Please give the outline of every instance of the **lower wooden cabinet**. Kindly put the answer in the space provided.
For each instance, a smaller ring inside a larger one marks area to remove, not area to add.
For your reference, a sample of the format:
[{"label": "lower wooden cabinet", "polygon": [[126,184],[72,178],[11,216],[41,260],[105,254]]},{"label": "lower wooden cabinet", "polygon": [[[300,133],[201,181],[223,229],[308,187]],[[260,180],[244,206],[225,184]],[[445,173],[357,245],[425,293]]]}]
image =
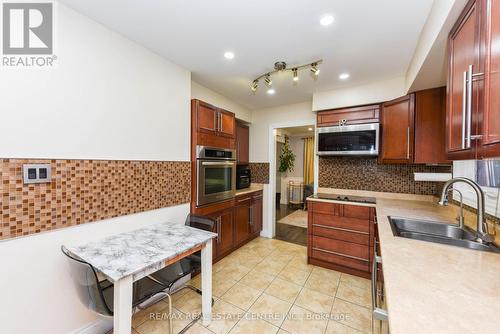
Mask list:
[{"label": "lower wooden cabinet", "polygon": [[234,201],[230,201],[197,209],[192,213],[207,216],[215,220],[215,225],[214,232],[219,235],[213,242],[213,260],[217,261],[251,240],[259,236],[263,226],[263,191],[257,191],[237,197]]},{"label": "lower wooden cabinet", "polygon": [[308,201],[308,263],[367,278],[370,277],[373,254],[375,209],[373,207],[356,205],[313,201]]}]

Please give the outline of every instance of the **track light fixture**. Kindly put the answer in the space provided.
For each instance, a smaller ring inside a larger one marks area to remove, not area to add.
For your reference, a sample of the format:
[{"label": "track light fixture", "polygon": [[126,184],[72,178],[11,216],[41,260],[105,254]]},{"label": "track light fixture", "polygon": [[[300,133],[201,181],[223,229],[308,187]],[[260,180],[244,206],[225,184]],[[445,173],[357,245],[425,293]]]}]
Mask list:
[{"label": "track light fixture", "polygon": [[287,64],[282,61],[276,62],[274,65],[274,71],[265,73],[258,77],[253,80],[251,87],[252,92],[256,92],[258,87],[259,80],[263,78],[265,83],[268,87],[272,87],[272,81],[271,76],[278,72],[291,71],[293,75],[293,81],[297,83],[299,79],[298,72],[300,70],[310,68],[311,72],[317,77],[320,72],[318,65],[324,61],[322,60],[317,60],[317,61],[299,66],[295,66],[290,69],[287,68]]}]

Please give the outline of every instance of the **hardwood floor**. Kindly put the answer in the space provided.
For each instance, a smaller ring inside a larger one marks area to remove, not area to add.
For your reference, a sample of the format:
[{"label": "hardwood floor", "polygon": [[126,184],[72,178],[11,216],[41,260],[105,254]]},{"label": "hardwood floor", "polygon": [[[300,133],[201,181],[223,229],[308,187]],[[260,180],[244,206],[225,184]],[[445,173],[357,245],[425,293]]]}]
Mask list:
[{"label": "hardwood floor", "polygon": [[307,245],[307,229],[301,227],[278,223],[279,220],[289,215],[297,210],[296,208],[291,208],[287,205],[279,204],[279,201],[276,205],[276,234],[275,238],[281,240],[297,244],[303,245]]}]

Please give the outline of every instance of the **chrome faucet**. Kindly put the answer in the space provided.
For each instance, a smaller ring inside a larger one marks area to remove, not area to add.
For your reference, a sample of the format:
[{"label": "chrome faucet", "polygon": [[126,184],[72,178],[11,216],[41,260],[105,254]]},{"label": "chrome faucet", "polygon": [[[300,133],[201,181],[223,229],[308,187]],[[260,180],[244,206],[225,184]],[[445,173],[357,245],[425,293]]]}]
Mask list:
[{"label": "chrome faucet", "polygon": [[477,228],[476,226],[477,239],[479,242],[483,242],[490,243],[494,241],[494,237],[488,233],[488,227],[485,221],[484,215],[485,209],[485,203],[484,192],[477,183],[467,178],[463,177],[459,177],[448,180],[443,187],[440,200],[438,204],[445,206],[448,204],[448,194],[450,187],[454,184],[458,182],[462,182],[467,184],[473,188],[476,193],[477,199]]}]

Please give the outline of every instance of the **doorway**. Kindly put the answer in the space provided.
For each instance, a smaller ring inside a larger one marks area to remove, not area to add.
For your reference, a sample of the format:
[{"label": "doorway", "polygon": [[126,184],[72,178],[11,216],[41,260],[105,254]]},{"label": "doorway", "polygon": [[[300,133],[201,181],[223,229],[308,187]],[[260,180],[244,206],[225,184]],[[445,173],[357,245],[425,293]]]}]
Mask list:
[{"label": "doorway", "polygon": [[274,170],[275,182],[275,189],[274,193],[275,205],[275,238],[294,243],[303,245],[307,245],[307,211],[306,198],[314,193],[314,124],[309,124],[300,126],[277,128],[274,132],[275,149],[274,156],[275,166]]}]

